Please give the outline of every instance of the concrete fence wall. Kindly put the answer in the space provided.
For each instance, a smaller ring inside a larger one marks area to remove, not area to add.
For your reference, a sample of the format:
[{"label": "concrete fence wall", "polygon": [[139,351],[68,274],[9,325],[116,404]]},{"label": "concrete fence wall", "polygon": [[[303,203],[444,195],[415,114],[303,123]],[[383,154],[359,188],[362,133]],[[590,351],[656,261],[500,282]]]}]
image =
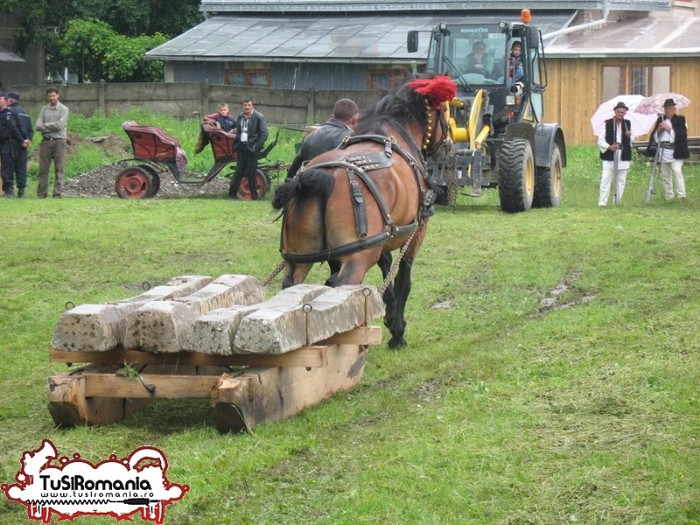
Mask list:
[{"label": "concrete fence wall", "polygon": [[[59,87],[61,94],[61,101],[68,106],[72,113],[89,116],[99,111],[106,115],[125,112],[137,107],[156,114],[168,114],[185,118],[197,113],[202,115],[216,111],[218,102],[228,102],[234,115],[240,111],[241,101],[245,98],[253,98],[257,109],[263,113],[270,124],[300,127],[308,124],[325,122],[330,116],[334,102],[340,98],[350,98],[356,101],[361,109],[367,107],[379,98],[379,92],[339,90],[327,91],[303,91],[263,88],[245,88],[205,83],[102,83],[78,84]],[[36,114],[41,106],[46,103],[45,86],[6,86],[7,90],[20,92],[22,106],[32,114]]]}]

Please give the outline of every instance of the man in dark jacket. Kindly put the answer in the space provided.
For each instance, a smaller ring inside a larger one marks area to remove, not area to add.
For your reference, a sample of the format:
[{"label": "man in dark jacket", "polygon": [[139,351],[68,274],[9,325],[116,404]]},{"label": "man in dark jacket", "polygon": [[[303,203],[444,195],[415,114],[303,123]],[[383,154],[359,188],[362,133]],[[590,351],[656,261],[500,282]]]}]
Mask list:
[{"label": "man in dark jacket", "polygon": [[20,95],[14,91],[6,93],[7,107],[2,117],[8,121],[4,124],[10,129],[8,138],[2,141],[2,173],[4,193],[4,197],[14,197],[15,179],[18,190],[18,197],[24,197],[27,178],[28,149],[32,141],[34,132],[30,117],[19,103]]},{"label": "man in dark jacket", "polygon": [[243,100],[242,106],[243,110],[238,116],[236,126],[238,141],[236,145],[237,157],[236,171],[229,188],[229,199],[238,200],[238,193],[243,177],[247,178],[251,195],[251,200],[258,200],[256,184],[257,168],[257,161],[259,153],[262,149],[268,136],[267,124],[263,115],[255,109],[251,98]]},{"label": "man in dark jacket", "polygon": [[287,173],[287,181],[294,177],[304,163],[327,151],[337,148],[345,138],[351,134],[357,123],[358,115],[358,105],[350,99],[340,99],[334,104],[332,118],[327,121],[319,128],[307,136],[302,143]]},{"label": "man in dark jacket", "polygon": [[674,199],[674,182],[671,178],[675,179],[675,195],[681,200],[686,198],[684,177],[682,169],[685,159],[689,158],[689,152],[687,136],[687,126],[685,117],[676,114],[676,104],[673,98],[669,98],[663,104],[664,116],[659,116],[651,134],[656,140],[661,151],[660,167],[664,188],[666,201]]},{"label": "man in dark jacket", "polygon": [[3,189],[4,194],[4,190],[5,170],[2,168],[3,164],[3,158],[5,155],[5,145],[11,133],[11,125],[14,125],[14,119],[11,118],[11,112],[8,112],[7,107],[7,101],[5,92],[0,91],[0,171]]}]

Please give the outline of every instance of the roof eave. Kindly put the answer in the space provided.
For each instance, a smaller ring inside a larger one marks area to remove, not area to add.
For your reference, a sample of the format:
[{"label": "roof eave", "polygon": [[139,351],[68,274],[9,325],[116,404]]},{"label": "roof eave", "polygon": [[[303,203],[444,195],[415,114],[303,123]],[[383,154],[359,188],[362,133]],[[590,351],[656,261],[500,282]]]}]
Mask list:
[{"label": "roof eave", "polygon": [[597,59],[604,58],[696,58],[700,55],[700,48],[686,48],[677,50],[649,51],[611,50],[582,51],[578,50],[548,50],[545,48],[546,54],[546,58],[561,58],[565,59],[580,58],[593,58]]},{"label": "roof eave", "polygon": [[426,58],[379,58],[375,59],[371,58],[335,58],[331,59],[325,58],[301,57],[277,57],[273,58],[245,57],[219,56],[191,56],[151,55],[147,54],[143,57],[147,60],[160,60],[170,62],[245,62],[268,63],[321,63],[344,64],[374,64],[379,65],[394,64],[409,65],[415,63],[424,62]]}]

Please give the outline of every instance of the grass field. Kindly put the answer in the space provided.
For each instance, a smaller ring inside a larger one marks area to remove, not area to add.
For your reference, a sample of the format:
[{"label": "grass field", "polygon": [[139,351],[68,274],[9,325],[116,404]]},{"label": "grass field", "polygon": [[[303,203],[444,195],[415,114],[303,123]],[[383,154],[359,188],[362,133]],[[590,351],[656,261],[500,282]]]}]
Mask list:
[{"label": "grass field", "polygon": [[[54,328],[67,304],[99,303],[138,295],[142,283],[162,283],[177,275],[240,273],[265,278],[278,261],[279,224],[268,202],[230,202],[222,198],[126,200],[94,198],[1,200],[3,243],[0,270],[0,387],[0,483],[13,483],[22,453],[49,438],[64,456],[78,453],[89,461],[126,456],[142,444],[158,447],[168,456],[170,480],[192,487],[182,501],[167,507],[166,524],[416,523],[421,524],[700,524],[700,337],[696,327],[700,314],[700,166],[686,166],[687,201],[665,203],[659,193],[650,205],[641,204],[651,168],[636,162],[621,207],[597,208],[599,161],[593,148],[570,148],[562,207],[509,215],[499,211],[496,190],[477,200],[462,195],[457,208],[440,207],[430,223],[426,241],[414,265],[413,290],[407,307],[407,348],[390,352],[385,345],[371,348],[361,387],[316,406],[288,421],[260,426],[252,435],[221,435],[215,430],[206,400],[161,401],[115,425],[56,430],[46,407],[47,378],[66,366],[48,362],[48,351]],[[0,524],[30,523],[24,507],[0,497]],[[114,518],[82,517],[76,523],[114,523]],[[371,270],[366,282],[380,285],[379,271]],[[311,274],[311,281],[322,282],[325,270]],[[270,295],[279,291],[280,277],[269,286]]]}]

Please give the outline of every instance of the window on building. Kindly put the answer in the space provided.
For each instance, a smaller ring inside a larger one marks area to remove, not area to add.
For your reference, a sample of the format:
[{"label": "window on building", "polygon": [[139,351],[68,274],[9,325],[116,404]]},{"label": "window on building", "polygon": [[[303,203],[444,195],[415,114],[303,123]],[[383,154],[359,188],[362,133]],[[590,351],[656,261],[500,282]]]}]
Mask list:
[{"label": "window on building", "polygon": [[401,85],[412,75],[408,69],[402,67],[394,68],[378,68],[369,70],[368,87],[370,89],[390,89]]},{"label": "window on building", "polygon": [[609,100],[620,94],[636,94],[647,96],[657,93],[671,91],[671,67],[664,65],[654,65],[628,64],[630,65],[603,66],[602,77],[603,81],[602,90],[602,100]]},{"label": "window on building", "polygon": [[252,67],[240,64],[241,65],[234,65],[225,68],[224,77],[225,84],[237,86],[271,87],[271,77],[269,68],[257,65]]}]

